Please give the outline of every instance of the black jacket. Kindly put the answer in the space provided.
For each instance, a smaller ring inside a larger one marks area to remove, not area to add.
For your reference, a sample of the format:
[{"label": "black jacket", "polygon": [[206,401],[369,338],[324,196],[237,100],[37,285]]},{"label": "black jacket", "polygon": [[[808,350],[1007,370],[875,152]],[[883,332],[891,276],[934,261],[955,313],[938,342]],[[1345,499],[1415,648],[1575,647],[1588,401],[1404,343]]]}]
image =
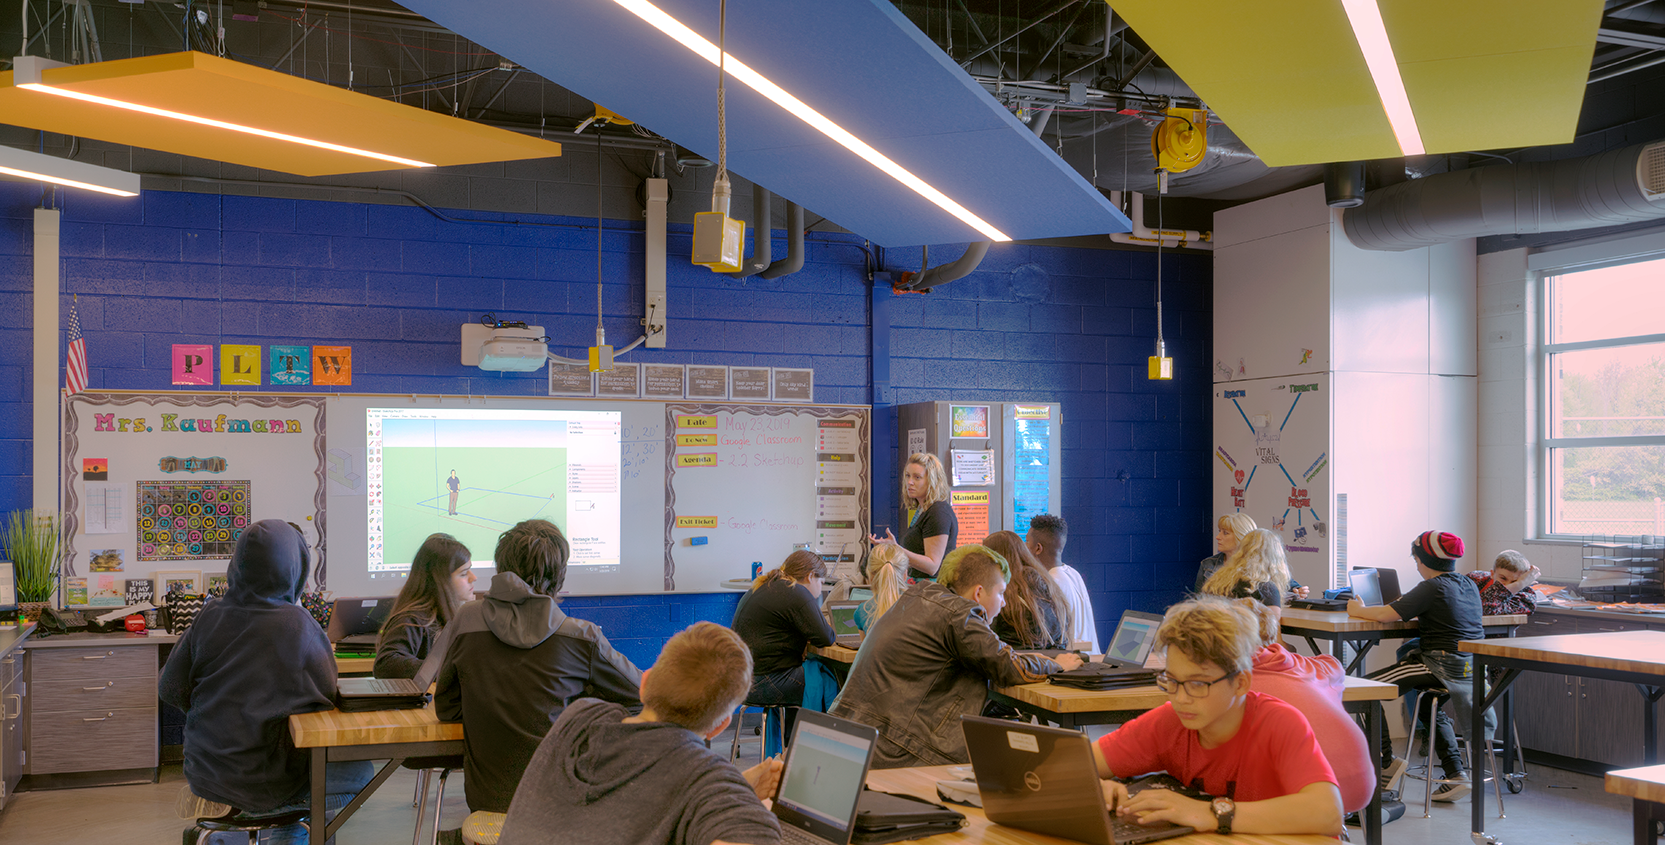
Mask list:
[{"label": "black jacket", "polygon": [[982,607],[934,582],[919,582],[909,588],[867,632],[847,680],[830,713],[880,729],[873,764],[874,769],[968,763],[960,716],[980,714],[991,681],[1001,688],[1045,680],[1048,674],[1059,671],[1057,663],[1042,657],[1020,655],[994,635]]},{"label": "black jacket", "polygon": [[308,755],[293,746],[288,723],[289,715],[331,709],[337,674],[330,644],[320,625],[296,603],[310,567],[305,541],[295,529],[281,520],[263,520],[248,528],[239,539],[228,569],[227,595],[209,601],[173,649],[159,679],[159,698],[185,711],[184,770],[188,784],[196,795],[254,813],[273,810],[301,793],[308,784]]},{"label": "black jacket", "polygon": [[414,678],[428,655],[438,630],[429,626],[431,618],[407,609],[395,613],[386,621],[379,635],[373,673],[375,678]]},{"label": "black jacket", "polygon": [[773,578],[742,596],[732,621],[732,628],[744,640],[752,654],[754,678],[793,669],[803,664],[806,646],[831,646],[837,637],[819,607],[819,596],[812,595],[808,589],[783,578]]},{"label": "black jacket", "polygon": [[567,617],[553,598],[534,592],[513,573],[497,573],[484,600],[464,604],[450,624],[456,629],[438,675],[435,702],[438,719],[465,725],[465,793],[472,811],[506,812],[522,774],[544,736],[567,705],[582,697],[597,697],[639,710],[640,670],[614,649],[596,625]]}]

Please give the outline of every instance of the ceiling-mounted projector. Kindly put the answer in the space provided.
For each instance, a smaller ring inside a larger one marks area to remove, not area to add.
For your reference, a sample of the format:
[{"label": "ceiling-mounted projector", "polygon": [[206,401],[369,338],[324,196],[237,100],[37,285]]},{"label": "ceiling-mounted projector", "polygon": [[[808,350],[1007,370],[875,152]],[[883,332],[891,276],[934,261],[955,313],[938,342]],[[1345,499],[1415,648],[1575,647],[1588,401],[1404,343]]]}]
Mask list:
[{"label": "ceiling-mounted projector", "polygon": [[511,371],[528,372],[540,369],[547,359],[547,348],[543,326],[509,327],[492,327],[476,323],[464,323],[461,328],[461,364],[491,371]]}]

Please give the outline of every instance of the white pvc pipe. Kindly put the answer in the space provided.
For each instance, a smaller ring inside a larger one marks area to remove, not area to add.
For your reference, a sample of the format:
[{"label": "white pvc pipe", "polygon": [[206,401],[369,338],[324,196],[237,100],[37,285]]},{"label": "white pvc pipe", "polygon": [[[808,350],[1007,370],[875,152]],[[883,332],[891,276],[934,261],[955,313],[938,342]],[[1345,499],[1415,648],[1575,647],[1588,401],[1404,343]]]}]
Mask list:
[{"label": "white pvc pipe", "polygon": [[[1129,215],[1132,225],[1132,231],[1128,233],[1112,233],[1108,236],[1113,242],[1146,246],[1161,246],[1167,248],[1183,248],[1210,250],[1214,248],[1211,231],[1162,229],[1160,233],[1147,227],[1144,222],[1143,195],[1137,192],[1130,192]],[[1110,194],[1111,202],[1120,208],[1122,204],[1123,192],[1113,190]]]}]

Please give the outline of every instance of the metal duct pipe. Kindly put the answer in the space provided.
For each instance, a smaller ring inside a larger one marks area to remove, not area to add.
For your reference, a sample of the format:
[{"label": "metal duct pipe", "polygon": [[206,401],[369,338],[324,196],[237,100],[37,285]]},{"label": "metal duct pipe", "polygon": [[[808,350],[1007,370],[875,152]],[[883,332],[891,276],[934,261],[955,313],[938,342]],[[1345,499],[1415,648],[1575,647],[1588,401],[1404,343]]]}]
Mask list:
[{"label": "metal duct pipe", "polygon": [[953,262],[924,270],[906,284],[906,289],[913,291],[924,291],[961,278],[974,271],[985,257],[991,245],[990,240],[970,243],[961,257]]},{"label": "metal duct pipe", "polygon": [[735,278],[746,278],[763,272],[771,266],[772,258],[772,194],[766,189],[754,183],[753,188],[753,203],[752,226],[754,234],[753,256],[748,260],[743,261],[741,270],[725,274]]},{"label": "metal duct pipe", "polygon": [[1435,175],[1371,191],[1362,206],[1344,211],[1343,224],[1348,240],[1362,249],[1402,251],[1463,239],[1503,234],[1568,231],[1665,218],[1665,139],[1575,159],[1492,166]]},{"label": "metal duct pipe", "polygon": [[805,237],[804,214],[802,207],[796,203],[789,201],[787,207],[787,224],[788,248],[786,257],[771,264],[758,275],[764,279],[772,279],[798,272],[803,266],[805,255]]}]

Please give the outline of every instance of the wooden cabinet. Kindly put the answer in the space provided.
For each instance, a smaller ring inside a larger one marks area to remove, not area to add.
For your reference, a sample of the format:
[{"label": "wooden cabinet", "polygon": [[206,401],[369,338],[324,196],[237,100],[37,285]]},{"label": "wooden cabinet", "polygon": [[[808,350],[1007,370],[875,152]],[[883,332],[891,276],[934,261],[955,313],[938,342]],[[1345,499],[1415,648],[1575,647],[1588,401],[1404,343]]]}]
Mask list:
[{"label": "wooden cabinet", "polygon": [[115,782],[132,782],[131,770],[150,770],[139,779],[153,779],[158,756],[157,646],[148,644],[31,646],[29,660],[30,707],[27,770],[32,785],[46,776],[42,785],[49,785],[56,776],[93,772],[130,772]]},{"label": "wooden cabinet", "polygon": [[[1633,684],[1539,672],[1524,672],[1515,683],[1515,718],[1523,748],[1595,764],[1595,770],[1643,765],[1643,700]],[[1610,615],[1539,610],[1519,632],[1522,637],[1637,630],[1665,630],[1665,625],[1634,619],[1614,618]]]},{"label": "wooden cabinet", "polygon": [[22,776],[24,753],[24,733],[22,729],[22,717],[26,703],[26,689],[24,678],[25,651],[18,647],[0,658],[0,810],[8,803]]}]

